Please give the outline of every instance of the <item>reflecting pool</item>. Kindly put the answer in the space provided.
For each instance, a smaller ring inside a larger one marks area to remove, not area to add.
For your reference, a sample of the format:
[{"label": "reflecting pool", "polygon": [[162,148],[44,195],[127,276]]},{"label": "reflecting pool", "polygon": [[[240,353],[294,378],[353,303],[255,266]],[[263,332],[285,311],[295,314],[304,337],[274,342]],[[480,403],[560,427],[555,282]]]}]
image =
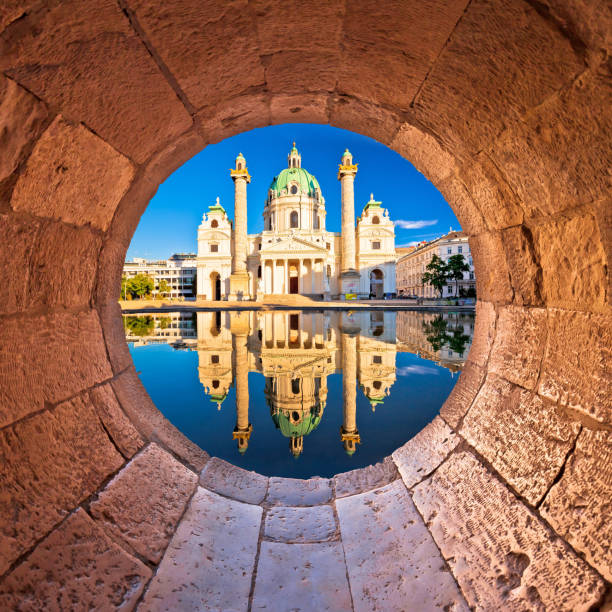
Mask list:
[{"label": "reflecting pool", "polygon": [[210,454],[261,474],[301,478],[317,475],[325,477],[378,462],[416,434],[436,416],[455,383],[470,348],[474,323],[473,313],[438,313],[407,311],[246,311],[183,312],[149,315],[124,315],[124,328],[136,370],[158,409],[184,434]]}]

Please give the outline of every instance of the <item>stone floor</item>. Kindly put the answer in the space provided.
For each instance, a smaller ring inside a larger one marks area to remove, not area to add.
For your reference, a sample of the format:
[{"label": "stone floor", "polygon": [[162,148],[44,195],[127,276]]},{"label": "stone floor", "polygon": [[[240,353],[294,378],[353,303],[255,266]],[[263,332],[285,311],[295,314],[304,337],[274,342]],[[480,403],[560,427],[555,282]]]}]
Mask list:
[{"label": "stone floor", "polygon": [[50,535],[44,538],[4,581],[0,590],[0,609],[54,610],[79,609],[200,610],[451,610],[530,609],[587,610],[601,600],[605,586],[603,579],[476,458],[438,416],[428,427],[382,463],[327,479],[297,480],[262,476],[236,467],[217,458],[210,458],[201,470],[191,469],[154,442],[146,444],[99,492],[66,517]]}]

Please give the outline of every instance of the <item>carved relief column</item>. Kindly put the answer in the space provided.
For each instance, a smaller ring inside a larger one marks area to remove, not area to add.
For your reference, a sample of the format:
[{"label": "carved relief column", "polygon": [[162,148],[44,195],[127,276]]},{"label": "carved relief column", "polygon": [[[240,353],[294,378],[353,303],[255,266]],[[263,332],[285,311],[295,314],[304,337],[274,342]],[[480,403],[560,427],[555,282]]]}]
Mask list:
[{"label": "carved relief column", "polygon": [[340,291],[341,295],[358,293],[359,287],[360,275],[356,268],[355,225],[354,198],[354,181],[357,170],[357,165],[353,163],[352,154],[346,149],[342,157],[342,162],[339,166],[338,178],[341,182],[341,260]]},{"label": "carved relief column", "polygon": [[239,299],[246,300],[250,299],[249,277],[247,269],[247,186],[251,179],[246,166],[246,160],[240,153],[236,159],[236,167],[229,171],[235,187],[234,224],[232,235],[232,272],[230,276],[230,291],[229,300]]},{"label": "carved relief column", "polygon": [[356,395],[357,373],[357,339],[356,334],[341,331],[342,360],[343,392],[343,424],[340,429],[340,436],[346,452],[351,455],[356,451],[356,444],[360,443],[360,437],[357,429],[356,418]]}]

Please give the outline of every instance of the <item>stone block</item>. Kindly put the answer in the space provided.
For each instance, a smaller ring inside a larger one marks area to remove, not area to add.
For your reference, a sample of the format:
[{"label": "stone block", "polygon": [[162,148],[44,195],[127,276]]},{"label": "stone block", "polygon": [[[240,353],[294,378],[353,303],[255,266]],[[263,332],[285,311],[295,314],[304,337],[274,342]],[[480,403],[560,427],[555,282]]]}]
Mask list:
[{"label": "stone block", "polygon": [[59,402],[111,377],[112,373],[108,362],[98,318],[95,311],[77,312],[58,312],[46,315],[12,317],[4,319],[0,343],[0,426],[5,426],[27,415],[43,409],[45,401],[53,404]]},{"label": "stone block", "polygon": [[[289,93],[293,94],[330,92],[334,91],[338,72],[338,66],[340,62],[340,54],[334,50],[331,54],[329,51],[319,52],[313,49],[307,55],[300,51],[286,51],[280,54],[275,54],[262,58],[265,67],[266,79],[266,86],[273,94],[280,93]],[[294,69],[299,64],[300,70]]]},{"label": "stone block", "polygon": [[470,607],[486,610],[493,609],[516,610],[532,609],[587,610],[598,602],[604,591],[604,583],[594,570],[572,552],[560,538],[554,536],[535,514],[516,497],[468,452],[455,454],[428,479],[413,489],[413,500],[429,528],[443,556],[447,561]]},{"label": "stone block", "polygon": [[502,379],[489,375],[463,422],[460,433],[498,472],[518,493],[535,506],[546,492],[561,469],[579,431],[579,425],[560,413],[553,404]]},{"label": "stone block", "polygon": [[12,214],[0,214],[0,244],[11,245],[0,259],[0,278],[5,280],[0,286],[0,314],[7,314],[27,310],[27,297],[28,275],[25,271],[29,270],[31,256],[33,251],[32,247],[40,230],[40,222],[34,219]]},{"label": "stone block", "polygon": [[123,321],[121,308],[117,302],[113,301],[98,305],[97,310],[98,310],[100,322],[102,326],[104,339],[114,375],[119,374],[131,366],[133,366],[133,362],[125,337],[125,331],[122,322]]},{"label": "stone block", "polygon": [[247,610],[262,515],[261,507],[229,500],[202,488],[198,488],[184,516],[148,589],[141,608],[148,611],[202,609],[211,610]]},{"label": "stone block", "polygon": [[609,76],[598,75],[591,71],[585,71],[568,85],[531,112],[521,121],[512,126],[491,148],[491,152],[512,188],[521,200],[528,216],[548,215],[597,200],[609,194],[609,160],[612,153],[612,117],[601,109],[608,107],[612,98],[612,87]]},{"label": "stone block", "polygon": [[268,493],[266,501],[272,505],[293,506],[311,506],[324,504],[330,501],[332,497],[331,481],[320,477],[314,477],[306,480],[289,478],[271,477],[269,481]]},{"label": "stone block", "polygon": [[273,96],[270,101],[270,107],[271,123],[277,124],[286,123],[317,123],[324,124],[328,122],[327,108],[329,95],[323,93],[299,94],[287,94],[282,92]]},{"label": "stone block", "polygon": [[179,0],[171,4],[158,0],[131,0],[130,4],[145,34],[195,108],[213,105],[264,84],[264,70],[260,61],[257,34],[251,13],[246,0],[229,0],[221,4],[212,0],[195,3],[185,0]]},{"label": "stone block", "polygon": [[48,410],[0,431],[0,463],[3,467],[0,482],[3,493],[0,502],[0,531],[2,542],[0,549],[0,576],[25,551],[46,534],[79,503],[93,493],[108,476],[120,468],[124,461],[107,436],[93,407],[86,398],[77,397],[52,410]]},{"label": "stone block", "polygon": [[279,612],[300,609],[339,611],[352,609],[351,598],[341,544],[337,542],[300,544],[288,544],[262,541],[251,610],[274,610]]},{"label": "stone block", "polygon": [[88,516],[84,510],[79,509],[41,542],[27,559],[5,578],[0,587],[0,608],[7,610],[104,610],[133,609],[152,574],[151,570],[140,561],[132,557],[105,535]]},{"label": "stone block", "polygon": [[196,475],[155,444],[151,444],[115,476],[90,506],[91,515],[104,526],[105,531],[112,534],[143,557],[154,563],[159,562],[172,536],[197,483]]},{"label": "stone block", "polygon": [[125,457],[129,459],[145,444],[143,439],[122,410],[117,400],[114,392],[110,384],[105,384],[90,390],[89,395],[99,417],[103,423],[104,427],[116,446]]},{"label": "stone block", "polygon": [[233,99],[229,105],[222,104],[214,108],[207,107],[196,115],[196,122],[201,133],[208,144],[212,144],[239,133],[253,129],[270,125],[270,113],[269,100],[266,95],[258,94],[247,94]]},{"label": "stone block", "polygon": [[391,457],[386,457],[383,461],[363,468],[349,471],[344,473],[338,474],[333,479],[336,497],[344,497],[378,488],[391,482],[398,478],[398,474],[396,466]]},{"label": "stone block", "polygon": [[548,339],[538,391],[541,395],[554,401],[566,405],[605,423],[609,423],[612,418],[610,399],[612,395],[612,319],[610,315],[590,314],[552,309],[549,313],[549,324]]},{"label": "stone block", "polygon": [[[534,108],[572,80],[584,67],[581,57],[576,55],[568,38],[561,35],[557,28],[530,6],[511,2],[501,3],[490,0],[480,0],[469,4],[461,18],[452,23],[456,26],[423,85],[414,103],[416,118],[426,127],[432,129],[449,148],[474,152],[481,151],[507,126],[516,124],[527,110]],[[476,57],[487,58],[486,62],[473,61]],[[521,23],[520,28],[507,26]]]},{"label": "stone block", "polygon": [[496,303],[508,303],[512,302],[514,294],[511,284],[510,274],[504,250],[501,232],[489,232],[470,237],[470,250],[473,258],[476,275],[477,294],[479,299]]},{"label": "stone block", "polygon": [[495,337],[495,329],[497,316],[494,305],[492,303],[479,300],[476,306],[476,314],[473,338],[468,358],[469,362],[472,362],[481,367],[485,367],[489,358],[489,354]]},{"label": "stone block", "polygon": [[366,612],[373,610],[406,610],[408,601],[410,609],[419,610],[442,609],[463,610],[467,612],[468,608],[455,582],[400,479],[377,490],[341,499],[336,502],[354,606],[354,610]]},{"label": "stone block", "polygon": [[458,428],[464,416],[469,409],[481,386],[485,378],[486,370],[472,362],[468,361],[462,370],[457,381],[445,403],[440,410],[440,417],[449,425],[454,428]]},{"label": "stone block", "polygon": [[308,507],[274,507],[269,510],[265,517],[264,536],[272,541],[288,543],[292,542],[299,543],[328,541],[336,538],[337,532],[333,510],[330,505]]},{"label": "stone block", "polygon": [[[30,153],[33,146],[43,130],[48,117],[48,111],[46,105],[13,81],[0,76],[0,130],[3,155],[0,161],[0,186],[10,177]],[[0,196],[5,195],[2,188],[0,187]]]},{"label": "stone block", "polygon": [[165,418],[154,405],[133,368],[119,375],[112,381],[112,385],[120,404],[129,418],[143,436],[168,448],[193,468],[197,472],[201,471],[209,457],[207,453],[188,439]]},{"label": "stone block", "polygon": [[491,353],[489,361],[489,371],[509,381],[528,389],[533,389],[537,382],[546,343],[547,329],[547,313],[546,309],[526,308],[509,306],[500,309],[497,321],[495,341]]},{"label": "stone block", "polygon": [[[328,47],[337,48],[341,41],[344,13],[343,6],[336,3],[331,3],[326,0],[317,0],[304,4],[279,0],[257,0],[253,3],[260,55],[283,54],[288,51],[307,51],[304,55],[308,55],[315,49]],[[299,13],[299,27],[295,28],[296,13]]]},{"label": "stone block", "polygon": [[[401,120],[395,112],[366,101],[345,95],[335,94],[331,96],[329,107],[329,123],[333,126],[357,132],[375,139],[385,145],[389,146],[400,128]],[[359,163],[359,159],[355,158],[354,162]]]},{"label": "stone block", "polygon": [[605,311],[607,307],[606,292],[608,288],[606,257],[597,221],[593,212],[587,211],[533,227],[533,234],[542,272],[542,298],[548,306],[591,311]]},{"label": "stone block", "polygon": [[449,204],[456,215],[464,232],[470,236],[476,235],[486,230],[486,223],[482,212],[466,188],[463,182],[458,178],[453,176],[435,184],[438,189],[444,198]]},{"label": "stone block", "polygon": [[39,139],[14,189],[11,204],[14,209],[78,225],[88,224],[104,231],[108,228],[118,203],[135,175],[132,163],[83,125],[75,125],[58,116]]},{"label": "stone block", "polygon": [[397,466],[405,486],[411,488],[417,483],[421,481],[441,464],[448,455],[459,444],[460,439],[440,417],[437,417],[414,437],[392,454],[393,460]]},{"label": "stone block", "polygon": [[561,478],[552,488],[544,500],[541,507],[542,516],[549,522],[558,534],[569,542],[575,549],[584,553],[587,561],[601,573],[607,581],[612,582],[612,550],[610,546],[612,539],[612,524],[610,520],[610,501],[612,497],[612,481],[609,476],[612,465],[612,434],[608,431],[595,431],[584,428],[578,438],[575,451],[570,457]]},{"label": "stone block", "polygon": [[[408,110],[418,90],[446,42],[466,6],[465,0],[437,1],[430,2],[426,5],[395,0],[377,4],[363,0],[354,0],[347,6],[344,24],[343,53],[338,88],[341,92],[367,99],[380,106],[393,105],[403,110]],[[396,87],[389,87],[389,83],[402,84]]]},{"label": "stone block", "polygon": [[102,239],[99,234],[86,227],[74,228],[63,223],[53,222],[41,223],[41,228],[36,240],[36,248],[32,250],[28,278],[28,303],[31,308],[45,306],[51,308],[62,306],[68,308],[80,307],[89,305],[92,299]]},{"label": "stone block", "polygon": [[502,230],[502,241],[510,275],[514,296],[515,303],[522,305],[535,306],[542,305],[542,271],[536,249],[532,232],[528,227],[523,225]]},{"label": "stone block", "polygon": [[227,497],[251,504],[261,504],[265,498],[268,487],[268,478],[255,472],[242,469],[218,458],[214,457],[206,463],[199,480],[201,486]]},{"label": "stone block", "polygon": [[[144,161],[165,142],[170,141],[189,128],[192,119],[118,4],[109,0],[88,4],[74,0],[69,0],[49,6],[38,6],[4,32],[0,68],[9,76],[73,120],[82,122],[118,150],[140,163]],[[87,182],[96,184],[96,176],[88,173]],[[209,11],[198,5],[201,15],[210,15]],[[177,9],[171,22],[177,23],[179,13]],[[185,59],[199,54],[185,53]],[[103,164],[99,169],[104,176]]]}]

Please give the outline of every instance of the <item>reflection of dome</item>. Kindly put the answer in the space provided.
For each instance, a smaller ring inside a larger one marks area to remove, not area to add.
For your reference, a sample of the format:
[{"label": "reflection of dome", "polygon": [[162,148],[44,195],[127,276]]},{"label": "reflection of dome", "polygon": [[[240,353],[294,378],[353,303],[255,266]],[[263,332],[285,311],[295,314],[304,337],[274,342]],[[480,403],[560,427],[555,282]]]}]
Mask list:
[{"label": "reflection of dome", "polygon": [[271,190],[275,190],[279,196],[284,189],[288,190],[288,186],[292,183],[297,183],[301,193],[309,195],[314,197],[315,191],[320,189],[317,179],[304,168],[293,167],[282,170],[279,175],[274,178],[269,188]]},{"label": "reflection of dome", "polygon": [[313,408],[309,413],[301,413],[302,418],[297,422],[292,421],[290,414],[283,412],[278,412],[272,413],[272,418],[277,428],[281,430],[282,435],[289,438],[301,437],[310,434],[319,424],[321,420],[322,412]]},{"label": "reflection of dome", "polygon": [[227,392],[223,392],[225,393],[214,393],[209,395],[209,400],[213,403],[217,404],[218,409],[220,409],[223,402],[226,398],[227,396]]}]

